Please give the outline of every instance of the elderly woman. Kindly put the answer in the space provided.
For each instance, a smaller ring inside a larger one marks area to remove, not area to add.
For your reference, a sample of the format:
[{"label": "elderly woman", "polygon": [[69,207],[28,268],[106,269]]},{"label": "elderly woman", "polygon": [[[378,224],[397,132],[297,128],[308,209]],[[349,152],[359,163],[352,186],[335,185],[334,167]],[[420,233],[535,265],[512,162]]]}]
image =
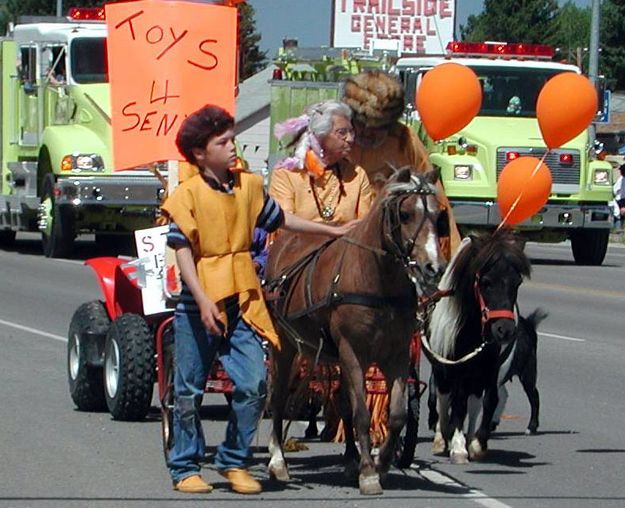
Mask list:
[{"label": "elderly woman", "polygon": [[290,212],[306,219],[321,222],[342,223],[362,217],[368,212],[372,199],[372,191],[366,174],[362,168],[350,161],[348,157],[354,142],[354,132],[351,121],[351,109],[341,102],[331,100],[309,106],[302,116],[287,121],[276,126],[276,136],[280,139],[286,137],[292,138],[287,147],[294,149],[293,155],[278,163],[272,172],[269,193],[279,204],[285,212]]},{"label": "elderly woman", "polygon": [[[348,79],[345,84],[343,101],[352,109],[356,136],[355,145],[350,154],[350,158],[355,164],[364,168],[374,188],[378,189],[394,170],[408,165],[418,172],[425,172],[431,169],[427,153],[423,145],[412,129],[399,122],[404,109],[404,91],[402,85],[394,78],[383,72],[376,71],[362,73]],[[448,220],[439,223],[439,233],[444,254],[449,259],[459,246],[460,237],[449,202],[439,181],[440,204]]]}]

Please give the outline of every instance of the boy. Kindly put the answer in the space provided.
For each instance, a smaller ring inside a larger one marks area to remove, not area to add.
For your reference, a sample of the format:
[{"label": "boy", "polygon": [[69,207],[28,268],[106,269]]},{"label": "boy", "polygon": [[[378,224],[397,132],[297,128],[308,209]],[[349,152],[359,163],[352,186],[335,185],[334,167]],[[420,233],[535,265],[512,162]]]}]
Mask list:
[{"label": "boy", "polygon": [[340,236],[353,227],[353,222],[337,227],[308,221],[283,212],[274,200],[264,194],[262,177],[249,173],[231,171],[236,159],[234,140],[234,119],[221,107],[207,105],[185,119],[176,138],[178,148],[187,161],[198,166],[200,173],[182,183],[161,208],[171,222],[168,243],[174,247],[183,283],[183,289],[174,320],[176,369],[174,379],[174,445],[168,456],[167,464],[176,490],[191,493],[210,492],[213,488],[201,478],[199,462],[206,452],[199,412],[206,379],[216,353],[235,386],[225,440],[218,448],[214,461],[220,474],[228,479],[233,490],[247,495],[261,492],[261,484],[250,476],[246,468],[251,456],[250,445],[263,410],[267,390],[263,338],[279,348],[279,341],[266,308],[250,251],[255,226],[270,232],[281,227],[293,231]]}]

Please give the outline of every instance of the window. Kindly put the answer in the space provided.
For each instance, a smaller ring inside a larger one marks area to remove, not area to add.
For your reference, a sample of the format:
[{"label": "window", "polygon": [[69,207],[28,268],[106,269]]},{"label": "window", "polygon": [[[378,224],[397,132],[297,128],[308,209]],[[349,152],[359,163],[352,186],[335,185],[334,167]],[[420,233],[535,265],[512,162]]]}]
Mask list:
[{"label": "window", "polygon": [[106,50],[106,38],[77,38],[72,41],[70,53],[71,59],[71,67],[73,79],[79,84],[100,83],[104,83],[108,81]]}]

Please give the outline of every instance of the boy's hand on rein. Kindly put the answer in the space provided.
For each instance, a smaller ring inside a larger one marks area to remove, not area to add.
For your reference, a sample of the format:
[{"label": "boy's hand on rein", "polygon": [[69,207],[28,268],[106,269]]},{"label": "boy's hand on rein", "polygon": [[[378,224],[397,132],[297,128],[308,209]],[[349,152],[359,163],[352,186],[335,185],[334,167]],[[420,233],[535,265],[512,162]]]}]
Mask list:
[{"label": "boy's hand on rein", "polygon": [[202,322],[211,334],[221,336],[225,334],[225,326],[220,319],[220,312],[216,304],[210,300],[207,299],[200,303],[199,303],[201,318]]}]

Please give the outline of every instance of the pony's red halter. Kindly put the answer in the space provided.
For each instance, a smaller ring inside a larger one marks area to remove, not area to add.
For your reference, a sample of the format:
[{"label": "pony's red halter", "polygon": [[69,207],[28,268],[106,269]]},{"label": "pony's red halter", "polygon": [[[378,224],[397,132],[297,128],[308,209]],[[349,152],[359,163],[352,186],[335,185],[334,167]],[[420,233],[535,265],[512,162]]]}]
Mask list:
[{"label": "pony's red halter", "polygon": [[485,329],[488,322],[495,319],[511,319],[516,322],[516,316],[514,310],[502,309],[497,309],[493,310],[488,307],[481,293],[479,282],[480,282],[480,276],[477,272],[474,283],[474,291],[480,307],[482,334],[482,338],[484,335]]}]

